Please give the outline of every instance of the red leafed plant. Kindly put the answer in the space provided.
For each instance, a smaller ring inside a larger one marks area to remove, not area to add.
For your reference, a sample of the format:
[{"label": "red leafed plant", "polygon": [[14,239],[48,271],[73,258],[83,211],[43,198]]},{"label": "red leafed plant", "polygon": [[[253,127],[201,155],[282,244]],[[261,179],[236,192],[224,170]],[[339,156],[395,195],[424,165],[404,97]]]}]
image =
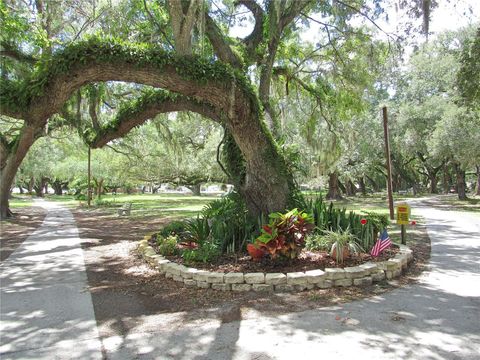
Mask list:
[{"label": "red leafed plant", "polygon": [[264,225],[261,231],[261,235],[255,240],[255,248],[262,250],[264,254],[268,254],[273,260],[278,257],[292,259],[298,257],[305,244],[305,235],[314,228],[314,222],[312,216],[304,212],[298,211],[298,209],[294,209],[284,214],[280,213],[274,213],[269,216],[270,220],[268,225]]}]

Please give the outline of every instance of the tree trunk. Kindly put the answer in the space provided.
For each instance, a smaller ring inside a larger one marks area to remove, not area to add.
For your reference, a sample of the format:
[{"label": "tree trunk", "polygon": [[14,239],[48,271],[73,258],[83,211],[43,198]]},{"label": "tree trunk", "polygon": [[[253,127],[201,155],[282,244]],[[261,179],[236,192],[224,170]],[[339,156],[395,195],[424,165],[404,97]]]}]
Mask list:
[{"label": "tree trunk", "polygon": [[97,185],[96,191],[97,199],[100,200],[103,193],[103,187],[104,179],[102,178],[98,180]]},{"label": "tree trunk", "polygon": [[448,166],[449,165],[445,164],[443,170],[443,190],[444,194],[448,194],[450,190],[450,185],[451,179],[449,171]]},{"label": "tree trunk", "polygon": [[456,178],[456,182],[458,197],[459,200],[467,200],[466,192],[465,171],[461,169],[461,167],[457,164],[455,164]]},{"label": "tree trunk", "polygon": [[373,179],[369,176],[367,174],[366,178],[368,179],[371,184],[374,192],[378,192],[379,191],[379,187],[377,183],[376,183],[374,179]]},{"label": "tree trunk", "polygon": [[355,196],[357,190],[355,184],[349,179],[348,181],[347,179],[346,185],[345,187],[347,196]]},{"label": "tree trunk", "polygon": [[429,179],[430,185],[429,190],[431,194],[435,194],[438,192],[437,187],[437,178],[436,173],[434,174],[429,174]]},{"label": "tree trunk", "polygon": [[22,161],[35,140],[35,133],[40,129],[33,127],[35,126],[24,125],[19,136],[15,150],[7,154],[2,154],[2,158],[5,155],[4,159],[0,159],[1,163],[0,176],[0,218],[4,219],[11,216],[12,214],[9,208],[9,197],[10,189],[18,169]]},{"label": "tree trunk", "polygon": [[338,180],[338,174],[335,170],[335,172],[329,174],[329,190],[327,194],[326,198],[330,200],[337,199],[342,199],[340,192]]},{"label": "tree trunk", "polygon": [[56,180],[52,182],[51,185],[54,191],[54,194],[59,196],[63,195],[63,184],[60,180]]},{"label": "tree trunk", "polygon": [[364,177],[360,177],[358,181],[360,189],[360,191],[362,195],[362,196],[366,196],[366,188],[365,181]]},{"label": "tree trunk", "polygon": [[480,196],[480,165],[477,165],[476,168],[477,177],[476,188],[476,195],[479,196]]},{"label": "tree trunk", "polygon": [[190,185],[187,187],[192,191],[194,196],[201,196],[201,183],[198,184]]},{"label": "tree trunk", "polygon": [[22,185],[18,185],[19,191],[20,194],[24,194],[24,191]]}]

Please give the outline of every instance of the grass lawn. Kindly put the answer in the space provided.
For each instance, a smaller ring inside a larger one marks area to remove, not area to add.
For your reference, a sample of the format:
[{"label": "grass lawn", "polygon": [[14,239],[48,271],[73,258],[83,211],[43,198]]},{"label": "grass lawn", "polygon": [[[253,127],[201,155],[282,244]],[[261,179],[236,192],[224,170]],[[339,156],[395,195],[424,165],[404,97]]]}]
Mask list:
[{"label": "grass lawn", "polygon": [[[131,218],[139,218],[153,216],[167,216],[176,218],[185,217],[191,217],[197,215],[205,205],[214,200],[220,198],[217,196],[196,196],[180,194],[121,194],[113,195],[110,194],[102,196],[100,201],[94,199],[92,202],[92,209],[100,209],[113,215],[117,215],[117,210],[125,203],[131,203]],[[81,206],[86,208],[86,202],[82,201]]]}]

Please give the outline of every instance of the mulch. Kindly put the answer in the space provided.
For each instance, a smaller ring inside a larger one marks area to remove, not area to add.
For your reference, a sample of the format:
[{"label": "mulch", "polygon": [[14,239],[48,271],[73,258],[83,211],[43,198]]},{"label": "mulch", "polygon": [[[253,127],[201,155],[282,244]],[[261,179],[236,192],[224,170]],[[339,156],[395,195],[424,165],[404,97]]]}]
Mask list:
[{"label": "mulch", "polygon": [[267,258],[257,262],[252,261],[250,256],[245,254],[223,255],[211,263],[196,262],[187,264],[181,256],[166,256],[166,258],[177,263],[199,269],[211,271],[228,273],[233,272],[241,272],[245,273],[260,272],[278,273],[299,272],[318,269],[325,270],[325,268],[341,268],[357,266],[367,262],[375,262],[384,261],[394,257],[400,251],[396,246],[386,250],[379,256],[375,258],[368,254],[364,253],[353,255],[345,259],[343,263],[338,263],[326,252],[302,251],[299,257],[295,259],[286,260],[278,259],[274,261]]}]

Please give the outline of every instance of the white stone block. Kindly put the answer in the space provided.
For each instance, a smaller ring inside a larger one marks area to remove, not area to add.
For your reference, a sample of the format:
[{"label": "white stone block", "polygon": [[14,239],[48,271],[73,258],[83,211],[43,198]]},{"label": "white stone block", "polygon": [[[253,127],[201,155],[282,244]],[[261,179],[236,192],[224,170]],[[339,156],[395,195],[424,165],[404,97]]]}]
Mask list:
[{"label": "white stone block", "polygon": [[265,276],[265,284],[272,285],[277,285],[286,284],[287,282],[287,277],[285,274],[281,273],[267,273]]},{"label": "white stone block", "polygon": [[250,284],[261,284],[265,283],[265,275],[266,274],[258,272],[260,273],[248,273],[244,274],[244,277],[245,283]]},{"label": "white stone block", "polygon": [[224,278],[224,282],[227,284],[240,284],[244,283],[244,275],[243,273],[233,272],[234,273],[229,273],[225,274]]}]

